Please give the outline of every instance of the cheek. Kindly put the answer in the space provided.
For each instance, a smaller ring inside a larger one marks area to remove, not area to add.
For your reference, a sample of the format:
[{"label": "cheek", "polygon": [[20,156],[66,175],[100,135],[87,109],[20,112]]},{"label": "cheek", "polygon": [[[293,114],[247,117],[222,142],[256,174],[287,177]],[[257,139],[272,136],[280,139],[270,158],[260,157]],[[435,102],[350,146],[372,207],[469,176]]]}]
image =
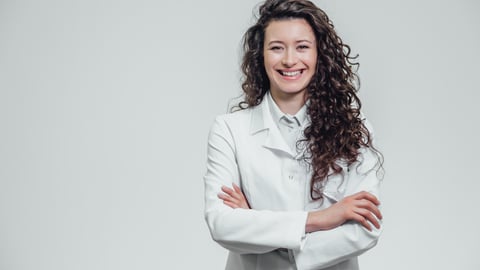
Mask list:
[{"label": "cheek", "polygon": [[274,74],[275,70],[275,66],[277,62],[278,62],[276,58],[272,56],[265,55],[264,58],[264,66],[266,71],[269,78],[270,79],[272,78],[270,77]]},{"label": "cheek", "polygon": [[274,80],[273,76],[275,75],[273,73],[274,71],[270,69],[266,69],[267,77],[270,84],[272,84],[272,83]]},{"label": "cheek", "polygon": [[269,54],[265,54],[264,57],[264,64],[266,69],[268,70],[272,68],[273,68],[273,67],[275,63],[274,57],[273,56]]}]

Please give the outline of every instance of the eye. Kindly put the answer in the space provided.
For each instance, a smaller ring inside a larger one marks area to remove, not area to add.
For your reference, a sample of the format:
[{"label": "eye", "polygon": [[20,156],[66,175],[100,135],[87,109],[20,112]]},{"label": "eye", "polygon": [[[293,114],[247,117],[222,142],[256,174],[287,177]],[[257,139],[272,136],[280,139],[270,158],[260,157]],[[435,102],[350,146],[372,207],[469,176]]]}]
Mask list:
[{"label": "eye", "polygon": [[278,51],[282,49],[282,47],[278,46],[274,46],[270,47],[270,50],[274,51]]},{"label": "eye", "polygon": [[300,45],[296,48],[300,50],[305,50],[311,48],[307,45]]}]

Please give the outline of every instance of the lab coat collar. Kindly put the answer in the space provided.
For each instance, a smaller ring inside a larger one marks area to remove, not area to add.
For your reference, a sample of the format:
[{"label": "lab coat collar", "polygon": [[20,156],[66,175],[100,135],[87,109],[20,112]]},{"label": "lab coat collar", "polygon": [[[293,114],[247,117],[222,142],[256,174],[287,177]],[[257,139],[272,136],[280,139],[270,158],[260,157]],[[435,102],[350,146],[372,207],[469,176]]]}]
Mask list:
[{"label": "lab coat collar", "polygon": [[253,136],[264,132],[268,132],[268,133],[263,144],[264,147],[272,149],[279,150],[288,154],[293,157],[297,157],[299,155],[293,152],[287,144],[283,138],[277,126],[272,119],[272,115],[270,111],[268,101],[265,96],[260,104],[252,108],[251,120],[250,133]]},{"label": "lab coat collar", "polygon": [[268,104],[267,104],[265,99],[258,105],[253,107],[252,110],[251,117],[250,134],[253,135],[259,132],[265,130],[267,130],[271,127],[266,123],[265,123],[268,119]]}]

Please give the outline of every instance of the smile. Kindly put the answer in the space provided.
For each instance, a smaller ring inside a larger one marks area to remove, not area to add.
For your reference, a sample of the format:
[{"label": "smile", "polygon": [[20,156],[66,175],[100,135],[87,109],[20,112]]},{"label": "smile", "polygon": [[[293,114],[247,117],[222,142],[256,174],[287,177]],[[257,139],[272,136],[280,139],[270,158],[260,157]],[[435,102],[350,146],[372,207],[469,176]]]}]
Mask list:
[{"label": "smile", "polygon": [[292,71],[283,71],[279,70],[278,72],[283,76],[290,77],[294,77],[299,75],[303,72],[302,70]]}]

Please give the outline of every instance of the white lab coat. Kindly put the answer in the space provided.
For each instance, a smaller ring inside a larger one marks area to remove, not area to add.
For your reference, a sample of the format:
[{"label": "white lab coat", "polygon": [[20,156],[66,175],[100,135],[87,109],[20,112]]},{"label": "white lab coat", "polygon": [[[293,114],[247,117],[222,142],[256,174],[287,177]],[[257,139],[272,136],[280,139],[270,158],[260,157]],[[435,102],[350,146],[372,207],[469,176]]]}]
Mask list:
[{"label": "white lab coat", "polygon": [[[348,222],[334,229],[305,234],[305,224],[308,211],[326,208],[348,195],[364,190],[379,196],[379,187],[380,181],[376,176],[376,171],[372,169],[378,161],[370,149],[363,149],[358,162],[348,168],[344,166],[345,175],[331,177],[324,188],[324,201],[311,201],[309,194],[310,169],[302,161],[301,154],[297,155],[288,147],[272,119],[266,98],[262,103],[255,107],[229,114],[218,116],[211,129],[208,141],[207,160],[207,171],[204,177],[205,185],[205,216],[212,238],[224,247],[230,250],[226,266],[226,270],[249,270],[324,269],[351,270],[358,269],[357,256],[376,245],[381,230],[374,229],[370,232],[356,222]],[[232,182],[238,184],[242,189],[252,209],[233,209],[225,205],[217,196],[223,185],[232,187]]]}]

